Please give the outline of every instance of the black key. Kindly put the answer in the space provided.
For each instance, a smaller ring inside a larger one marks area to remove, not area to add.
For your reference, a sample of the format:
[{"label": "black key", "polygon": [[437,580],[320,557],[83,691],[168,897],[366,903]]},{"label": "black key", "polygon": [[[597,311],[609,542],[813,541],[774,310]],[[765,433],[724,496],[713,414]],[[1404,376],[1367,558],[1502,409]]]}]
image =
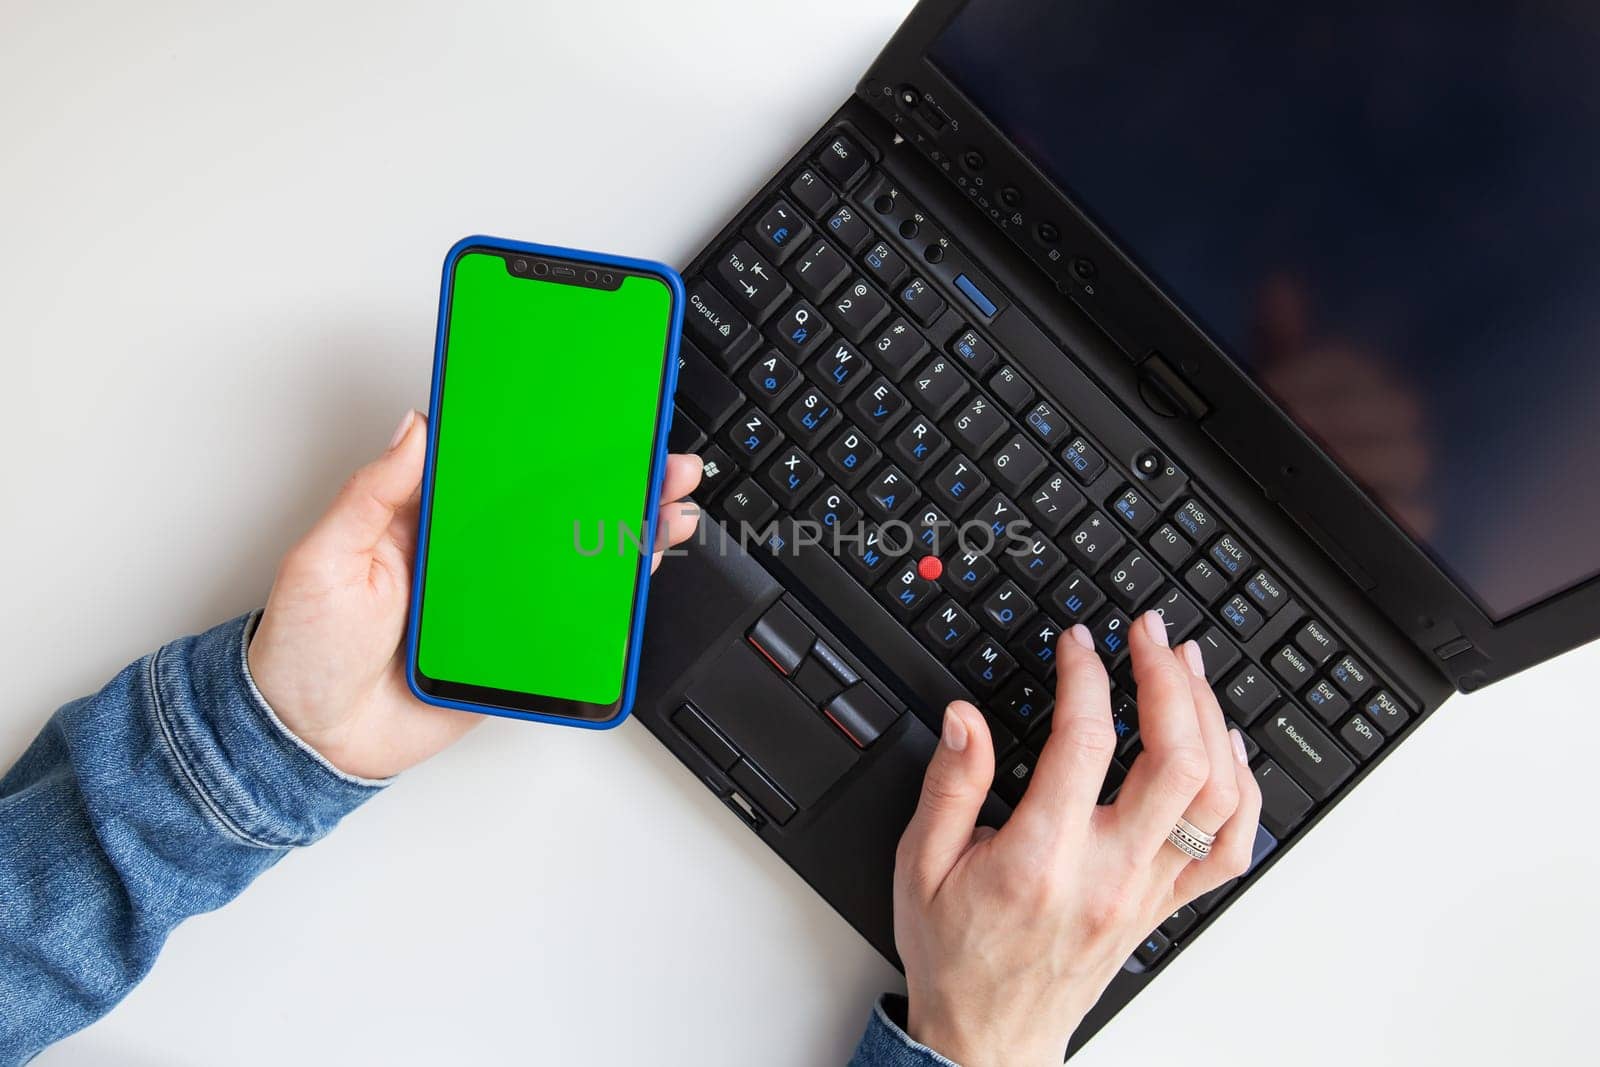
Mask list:
[{"label": "black key", "polygon": [[1106,462],[1100,454],[1081,434],[1073,438],[1063,450],[1062,457],[1070,472],[1081,484],[1088,485],[1105,469]]},{"label": "black key", "polygon": [[1279,839],[1286,837],[1308,814],[1312,806],[1312,800],[1272,759],[1263,759],[1255,767],[1253,772],[1262,794],[1261,825]]},{"label": "black key", "polygon": [[856,350],[847,342],[837,341],[822,349],[815,360],[808,368],[809,373],[832,398],[842,401],[856,385],[870,374],[871,368]]},{"label": "black key", "polygon": [[1411,712],[1387,690],[1380,689],[1364,701],[1364,709],[1366,716],[1389,736],[1393,736],[1404,726],[1411,716]]},{"label": "black key", "polygon": [[1297,691],[1310,683],[1313,675],[1313,669],[1297,649],[1286,645],[1276,651],[1269,661],[1269,666],[1291,691]]},{"label": "black key", "polygon": [[869,518],[881,522],[898,519],[915,503],[920,494],[909,478],[894,465],[885,465],[863,487],[858,495]]},{"label": "black key", "polygon": [[783,420],[795,438],[809,448],[825,433],[831,429],[838,417],[837,405],[816,386],[806,386],[785,409]]},{"label": "black key", "polygon": [[1009,493],[1020,494],[1047,466],[1046,456],[1021,434],[1013,434],[1002,446],[984,460],[984,467],[997,485]]},{"label": "black key", "polygon": [[1097,650],[1105,657],[1114,660],[1121,656],[1126,650],[1128,640],[1127,631],[1131,623],[1127,615],[1114,607],[1108,607],[1088,626]]},{"label": "black key", "polygon": [[915,477],[921,478],[925,472],[948,448],[948,441],[929,419],[919,416],[902,428],[887,446],[887,451],[905,469]]},{"label": "black key", "polygon": [[774,262],[781,265],[810,235],[812,230],[793,206],[780,197],[747,231],[754,245],[765,253]]},{"label": "black key", "polygon": [[727,454],[715,444],[709,444],[700,453],[703,465],[700,484],[693,496],[702,503],[712,500],[722,488],[730,482],[730,475],[737,471],[737,467]]},{"label": "black key", "polygon": [[719,506],[727,522],[731,524],[747,523],[758,527],[764,524],[777,513],[777,506],[768,494],[747,475],[733,487],[722,500]]},{"label": "black key", "polygon": [[1174,647],[1183,640],[1201,623],[1203,616],[1201,609],[1177,588],[1169,586],[1159,594],[1151,609],[1162,616],[1167,632],[1169,646]]},{"label": "black key", "polygon": [[866,682],[856,682],[823,706],[823,713],[859,748],[866,748],[893,725],[901,713],[880,696]]},{"label": "black key", "polygon": [[968,328],[956,336],[950,343],[950,352],[964,362],[974,376],[982,376],[998,359],[998,351],[972,329]]},{"label": "black key", "polygon": [[1127,612],[1133,612],[1162,582],[1162,574],[1142,549],[1134,548],[1114,564],[1103,577],[1112,599]]},{"label": "black key", "polygon": [[1006,684],[990,703],[995,713],[1019,734],[1026,734],[1038,723],[1051,713],[1053,700],[1043,686],[1027,676],[1019,675]]},{"label": "black key", "polygon": [[[851,530],[861,515],[861,510],[845,491],[835,485],[829,485],[808,504],[801,514],[827,531]],[[831,550],[834,545],[833,541],[823,541]]]},{"label": "black key", "polygon": [[1246,581],[1244,592],[1255,603],[1265,618],[1271,618],[1287,601],[1287,594],[1282,584],[1269,572],[1264,569],[1259,569]]},{"label": "black key", "polygon": [[1108,507],[1135,535],[1142,535],[1156,517],[1156,509],[1137,488],[1125,485],[1121,492],[1109,502]]},{"label": "black key", "polygon": [[1066,548],[1070,556],[1085,570],[1092,574],[1120,549],[1126,541],[1102,513],[1093,512],[1082,520],[1069,536]]},{"label": "black key", "polygon": [[1238,662],[1242,655],[1240,651],[1217,626],[1211,626],[1196,640],[1202,653],[1208,683],[1215,685],[1222,676]]},{"label": "black key", "polygon": [[783,603],[774,605],[761,617],[747,634],[747,639],[772,662],[775,667],[785,675],[793,675],[810,650],[815,640],[814,632]]},{"label": "black key", "polygon": [[988,379],[988,385],[998,399],[1013,412],[1019,414],[1030,407],[1035,395],[1032,389],[1015,369],[1009,366],[1002,366]]},{"label": "black key", "polygon": [[[863,584],[871,585],[880,579],[896,561],[904,555],[905,546],[885,538],[881,531],[869,524],[856,531],[856,537],[846,542],[843,557],[845,564]],[[831,486],[824,497],[834,494],[847,501],[842,490]]]},{"label": "black key", "polygon": [[836,293],[823,305],[825,313],[844,336],[856,343],[863,343],[888,315],[889,306],[884,297],[861,277],[857,277]]},{"label": "black key", "polygon": [[948,459],[928,487],[928,492],[950,515],[959,518],[988,487],[988,479],[970,459],[958,453]]},{"label": "black key", "polygon": [[907,623],[935,599],[938,588],[934,583],[921,577],[916,562],[903,562],[892,570],[879,595],[890,609],[903,623]]},{"label": "black key", "polygon": [[783,825],[792,818],[796,810],[795,805],[748,760],[741,759],[729,773],[731,779],[746,799],[770,816],[774,822]]},{"label": "black key", "polygon": [[940,509],[931,505],[925,505],[910,520],[913,532],[914,545],[927,554],[941,555],[956,545],[955,527]]},{"label": "black key", "polygon": [[689,705],[683,705],[672,715],[672,721],[716,766],[725,771],[731,769],[740,759],[738,752],[726,739]]},{"label": "black key", "polygon": [[1253,562],[1253,555],[1231,534],[1224,534],[1212,546],[1209,554],[1213,562],[1231,579],[1241,578]]},{"label": "black key", "polygon": [[764,412],[753,406],[748,408],[730,424],[724,432],[724,441],[744,466],[753,469],[766,459],[784,439],[784,435]]},{"label": "black key", "polygon": [[817,658],[807,656],[792,678],[794,683],[813,706],[819,708],[833,698],[840,690],[840,682]]},{"label": "black key", "polygon": [[876,462],[880,455],[878,448],[863,432],[847,423],[839,434],[832,440],[823,453],[822,466],[847,489],[854,488]]},{"label": "black key", "polygon": [[989,496],[974,514],[973,518],[987,523],[994,538],[996,551],[1005,551],[1014,546],[1015,542],[1011,532],[1012,524],[1026,522],[1016,506],[1004,494],[994,493]]},{"label": "black key", "polygon": [[1371,676],[1364,664],[1351,655],[1345,654],[1329,670],[1330,677],[1343,693],[1353,700],[1358,699],[1372,687]]},{"label": "black key", "polygon": [[884,241],[880,240],[867,249],[861,260],[868,271],[884,288],[893,289],[904,278],[907,272],[905,261]]},{"label": "black key", "polygon": [[1321,667],[1337,652],[1337,644],[1332,636],[1321,623],[1315,620],[1308,620],[1296,634],[1295,643],[1307,656],[1314,666]]},{"label": "black key", "polygon": [[733,371],[759,343],[759,335],[741,313],[711,284],[703,279],[693,279],[687,285],[687,307],[685,311],[685,330],[698,346],[725,370]]},{"label": "black key", "polygon": [[798,300],[768,326],[769,335],[780,350],[798,364],[804,363],[832,330],[812,305],[803,300]]},{"label": "black key", "polygon": [[916,330],[902,317],[896,317],[883,329],[867,347],[868,353],[878,368],[894,381],[899,381],[911,366],[928,351],[929,345],[920,332]]},{"label": "black key", "polygon": [[881,373],[870,380],[848,405],[857,422],[873,439],[881,441],[885,435],[909,410],[909,402]]},{"label": "black key", "polygon": [[1174,514],[1173,520],[1182,531],[1195,543],[1204,543],[1218,530],[1216,524],[1209,511],[1197,500],[1191,498],[1185,501]]},{"label": "black key", "polygon": [[1171,945],[1170,939],[1159,930],[1151,932],[1149,936],[1134,949],[1134,956],[1138,961],[1148,967],[1153,965],[1166,954]]},{"label": "black key", "polygon": [[1034,532],[1025,542],[1015,542],[1004,549],[1002,566],[1015,577],[1019,585],[1031,595],[1038,595],[1065,565],[1065,556],[1057,546],[1041,533]]},{"label": "black key", "polygon": [[1152,551],[1167,567],[1175,572],[1181,571],[1193,549],[1192,544],[1170,523],[1164,523],[1150,537],[1147,542]]},{"label": "black key", "polygon": [[996,774],[993,789],[1001,798],[1014,807],[1020,802],[1030,781],[1038,756],[1025,746],[1005,760]]},{"label": "black key", "polygon": [[983,453],[1008,427],[1009,423],[1004,414],[991,399],[981,394],[976,394],[951,418],[947,426],[949,434],[956,447],[974,455]]},{"label": "black key", "polygon": [[745,373],[747,390],[761,407],[772,413],[799,381],[799,372],[787,358],[770,348],[764,355],[760,356],[749,365]]},{"label": "black key", "polygon": [[1136,700],[1133,696],[1125,692],[1114,693],[1111,703],[1114,733],[1116,737],[1116,752],[1120,755],[1127,755],[1139,741],[1139,720]]},{"label": "black key", "polygon": [[1224,575],[1204,559],[1197,559],[1184,575],[1184,582],[1200,599],[1203,604],[1210,605],[1227,592],[1230,584]]},{"label": "black key", "polygon": [[763,322],[792,291],[775,266],[762,259],[746,241],[739,241],[723,253],[717,264],[714,277],[718,286],[732,301],[735,307],[755,323]]},{"label": "black key", "polygon": [[841,204],[827,220],[825,226],[831,236],[841,244],[854,256],[874,235],[872,229],[865,221],[858,217],[854,208],[848,204]]},{"label": "black key", "polygon": [[1247,641],[1261,628],[1265,621],[1257,609],[1241,595],[1235,593],[1218,611],[1219,616],[1240,640]]},{"label": "black key", "polygon": [[993,693],[1017,671],[1016,662],[995,637],[983,635],[959,661],[958,675],[978,694],[985,695]]},{"label": "black key", "polygon": [[847,134],[839,133],[823,146],[817,157],[818,167],[842,188],[849,188],[868,165],[868,156]]},{"label": "black key", "polygon": [[981,598],[979,612],[985,626],[1005,640],[1012,639],[1032,617],[1035,609],[1031,600],[1011,580],[1003,580]]},{"label": "black key", "polygon": [[669,451],[682,454],[693,453],[706,443],[708,435],[679,407],[675,412],[669,431],[668,442]]},{"label": "black key", "polygon": [[1052,446],[1069,432],[1069,423],[1047,402],[1042,401],[1033,407],[1024,420],[1029,430],[1048,447]]},{"label": "black key", "polygon": [[849,264],[845,257],[825,241],[816,241],[787,268],[787,273],[800,293],[809,300],[819,303],[842,282],[849,272]]},{"label": "black key", "polygon": [[1350,707],[1350,702],[1336,687],[1326,680],[1319,680],[1304,692],[1304,699],[1308,707],[1324,722],[1331,725],[1340,719]]},{"label": "black key", "polygon": [[915,277],[899,291],[899,299],[901,303],[915,320],[925,327],[930,325],[944,310],[946,306],[944,299],[928,285],[926,281],[920,277]]},{"label": "black key", "polygon": [[918,626],[925,642],[938,656],[954,653],[977,633],[977,623],[968,612],[947,596],[935,604]]},{"label": "black key", "polygon": [[1340,729],[1339,735],[1349,749],[1361,760],[1369,760],[1380,751],[1384,742],[1383,734],[1362,715],[1358,713],[1351,716]]},{"label": "black key", "polygon": [[1224,707],[1236,721],[1245,726],[1250,726],[1277,697],[1279,692],[1259,668],[1247,662],[1229,681],[1222,691],[1218,694]]},{"label": "black key", "polygon": [[908,380],[908,392],[914,402],[925,411],[936,419],[941,418],[953,408],[969,390],[963,375],[943,357],[936,357],[926,364]]},{"label": "black key", "polygon": [[794,511],[805,497],[822,479],[821,471],[813,461],[800,450],[790,446],[779,450],[775,459],[762,470],[761,480],[784,511]]},{"label": "black key", "polygon": [[1053,588],[1043,604],[1046,610],[1065,627],[1083,622],[1105,602],[1105,594],[1080,570],[1072,570]]},{"label": "black key", "polygon": [[1198,915],[1192,907],[1185,905],[1178,909],[1161,924],[1160,931],[1170,938],[1175,939],[1180,938],[1194,926],[1198,919]]},{"label": "black key", "polygon": [[1046,617],[1036,617],[1027,628],[1021,641],[1018,657],[1028,668],[1041,677],[1050,678],[1055,670],[1057,645],[1062,631],[1058,625]]},{"label": "black key", "polygon": [[1082,508],[1086,502],[1081,492],[1067,480],[1065,475],[1058,471],[1051,471],[1030,492],[1022,497],[1022,507],[1043,532],[1053,537],[1058,536],[1070,521]]},{"label": "black key", "polygon": [[983,588],[996,573],[996,567],[988,556],[972,549],[959,548],[946,560],[943,578],[946,584],[964,601],[970,602],[977,592]]},{"label": "black key", "polygon": [[793,200],[813,217],[819,219],[825,216],[838,201],[832,190],[812,168],[807,168],[798,175],[789,187],[789,193]]},{"label": "black key", "polygon": [[1325,800],[1353,773],[1355,766],[1320,725],[1292,705],[1284,704],[1271,711],[1251,731],[1264,752],[1287,771],[1314,800]]}]

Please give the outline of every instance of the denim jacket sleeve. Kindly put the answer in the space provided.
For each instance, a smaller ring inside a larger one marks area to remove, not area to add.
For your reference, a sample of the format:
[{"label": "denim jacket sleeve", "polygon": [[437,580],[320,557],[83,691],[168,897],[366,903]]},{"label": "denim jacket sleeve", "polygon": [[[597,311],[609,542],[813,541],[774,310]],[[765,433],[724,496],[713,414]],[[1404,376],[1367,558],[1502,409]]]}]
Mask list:
[{"label": "denim jacket sleeve", "polygon": [[878,1001],[869,1017],[867,1029],[847,1067],[960,1067],[955,1062],[915,1041],[905,1031],[906,1001],[903,996],[885,994]]},{"label": "denim jacket sleeve", "polygon": [[90,1024],[118,1003],[149,970],[170,931],[187,917],[223,906],[292,848],[316,841],[384,784],[343,775],[287,730],[264,701],[249,674],[245,653],[257,616],[250,615],[169,644],[125,669],[100,692],[61,707],[21,758],[0,780],[0,1064],[24,1063],[47,1045]]}]

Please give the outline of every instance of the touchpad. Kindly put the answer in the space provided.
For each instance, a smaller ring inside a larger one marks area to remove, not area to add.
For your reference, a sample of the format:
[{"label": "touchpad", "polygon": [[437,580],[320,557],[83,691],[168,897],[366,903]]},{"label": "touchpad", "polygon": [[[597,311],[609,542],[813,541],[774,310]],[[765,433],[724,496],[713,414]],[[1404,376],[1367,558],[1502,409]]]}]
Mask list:
[{"label": "touchpad", "polygon": [[689,701],[713,722],[741,752],[779,785],[800,807],[808,807],[821,797],[855,762],[859,752],[756,651],[743,641],[733,643],[701,671],[686,695]]}]

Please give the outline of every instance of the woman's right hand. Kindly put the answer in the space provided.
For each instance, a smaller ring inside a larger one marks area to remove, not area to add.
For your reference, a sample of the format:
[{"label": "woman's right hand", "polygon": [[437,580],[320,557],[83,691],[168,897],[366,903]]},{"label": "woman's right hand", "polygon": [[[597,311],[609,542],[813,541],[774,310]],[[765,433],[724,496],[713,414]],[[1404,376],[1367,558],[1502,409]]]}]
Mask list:
[{"label": "woman's right hand", "polygon": [[[1175,909],[1246,871],[1262,802],[1238,733],[1228,731],[1193,642],[1172,651],[1161,619],[1151,612],[1129,628],[1143,746],[1113,804],[1099,807],[1097,800],[1115,745],[1107,675],[1082,625],[1062,634],[1058,647],[1058,680],[1052,730],[1025,796],[1002,829],[976,828],[976,818],[995,774],[994,753],[985,720],[973,705],[956,701],[946,712],[940,744],[927,772],[919,807],[899,846],[895,878],[895,940],[906,968],[909,1036],[965,1067],[1060,1064],[1069,1036],[1138,944]],[[1195,862],[1165,839],[1180,817],[1218,836],[1209,858]]]}]

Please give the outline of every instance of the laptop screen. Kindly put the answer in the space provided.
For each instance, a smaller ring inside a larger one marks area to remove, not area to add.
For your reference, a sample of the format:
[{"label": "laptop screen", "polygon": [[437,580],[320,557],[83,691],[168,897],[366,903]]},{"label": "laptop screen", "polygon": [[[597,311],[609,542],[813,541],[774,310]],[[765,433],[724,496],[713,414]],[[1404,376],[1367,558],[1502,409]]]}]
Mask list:
[{"label": "laptop screen", "polygon": [[1496,621],[1600,573],[1600,62],[1600,8],[1590,0],[1449,5],[1413,0],[1347,4],[1313,16],[1292,3],[1196,4],[1188,0],[972,0],[935,43],[932,60],[1165,290]]}]

